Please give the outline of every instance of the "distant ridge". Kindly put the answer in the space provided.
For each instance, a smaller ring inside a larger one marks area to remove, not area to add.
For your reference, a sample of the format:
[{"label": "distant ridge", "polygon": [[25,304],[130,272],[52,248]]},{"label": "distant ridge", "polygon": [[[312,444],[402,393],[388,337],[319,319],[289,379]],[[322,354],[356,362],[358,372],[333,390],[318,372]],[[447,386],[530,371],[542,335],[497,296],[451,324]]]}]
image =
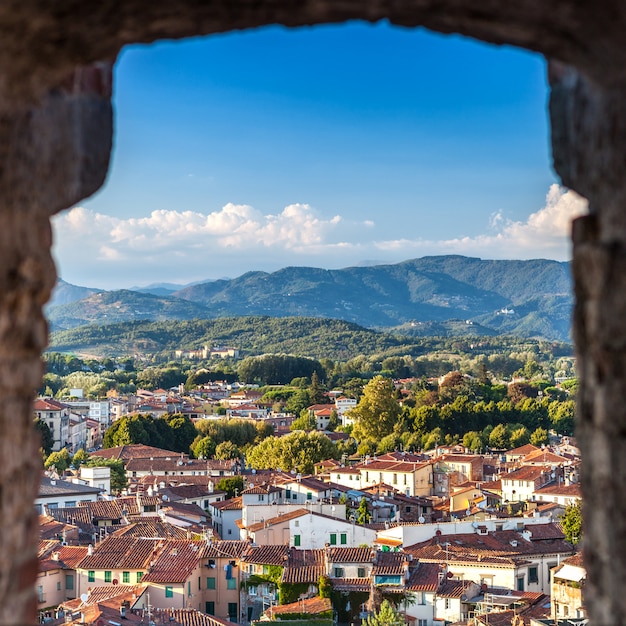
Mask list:
[{"label": "distant ridge", "polygon": [[407,324],[414,333],[458,319],[464,324],[445,324],[446,329],[466,334],[475,326],[486,334],[501,333],[566,341],[570,341],[570,320],[573,301],[569,263],[538,259],[525,261],[489,260],[452,255],[424,257],[395,264],[352,267],[336,270],[307,267],[287,267],[272,273],[253,271],[233,279],[222,279],[188,286],[171,293],[156,295],[126,290],[106,293],[115,295],[91,294],[85,299],[49,308],[50,321],[55,329],[75,327],[84,324],[100,324],[137,320],[192,319],[258,315],[274,317],[297,316],[342,319],[365,327],[387,329]]}]

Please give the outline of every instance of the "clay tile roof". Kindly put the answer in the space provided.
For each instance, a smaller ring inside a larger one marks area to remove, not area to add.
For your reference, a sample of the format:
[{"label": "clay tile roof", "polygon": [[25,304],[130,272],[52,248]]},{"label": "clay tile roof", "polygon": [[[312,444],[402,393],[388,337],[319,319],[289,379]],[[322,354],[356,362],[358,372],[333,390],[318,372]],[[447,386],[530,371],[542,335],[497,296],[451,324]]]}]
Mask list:
[{"label": "clay tile roof", "polygon": [[225,510],[242,510],[242,496],[237,497],[222,501],[212,503],[212,505],[215,509],[224,511]]},{"label": "clay tile roof", "polygon": [[304,516],[310,512],[305,509],[297,509],[297,510],[288,512],[283,514],[248,526],[247,530],[254,532],[273,525],[282,523]]},{"label": "clay tile roof", "polygon": [[334,547],[329,550],[329,561],[334,564],[347,563],[373,563],[375,558],[372,550],[368,547]]},{"label": "clay tile roof", "polygon": [[175,458],[179,458],[179,453],[174,451],[170,451],[142,444],[130,444],[111,448],[98,450],[90,454],[91,457],[95,457],[121,459],[125,461],[132,458],[167,458],[165,457]]},{"label": "clay tile roof", "polygon": [[119,527],[119,529],[114,531],[113,535],[120,537],[151,538],[172,539],[187,539],[187,530],[185,529],[163,521],[159,518],[141,518],[140,520],[124,526]]},{"label": "clay tile roof", "polygon": [[[104,602],[113,598],[118,599],[118,608],[121,600],[128,596],[132,597],[133,593],[138,597],[147,589],[147,585],[129,585],[122,584],[114,586],[110,585],[94,586],[87,589],[88,599],[84,604],[80,599],[76,599],[77,607],[84,606],[100,602]],[[66,607],[69,603],[65,603]]]},{"label": "clay tile roof", "polygon": [[525,444],[525,445],[510,450],[506,452],[506,456],[525,456],[534,452],[541,449],[531,444]]},{"label": "clay tile roof", "polygon": [[378,552],[372,571],[372,575],[398,575],[403,574],[405,570],[404,567],[407,557],[405,553],[391,552]]},{"label": "clay tile roof", "polygon": [[67,408],[67,406],[53,399],[38,398],[34,402],[34,411],[59,411]]},{"label": "clay tile roof", "polygon": [[471,580],[452,580],[446,579],[437,590],[437,594],[439,597],[450,598],[460,598],[473,583]]},{"label": "clay tile roof", "polygon": [[351,592],[353,591],[358,592],[369,592],[371,589],[372,580],[369,578],[332,578],[331,580],[334,591]]},{"label": "clay tile roof", "polygon": [[220,558],[237,559],[241,558],[248,548],[250,544],[246,541],[236,540],[221,540],[213,542],[209,545],[205,547],[202,553],[203,558]]},{"label": "clay tile roof", "polygon": [[150,568],[149,572],[142,578],[142,582],[151,583],[183,583],[187,580],[198,564],[201,559],[201,549],[203,546],[203,542],[198,542],[174,540],[169,540],[164,545],[154,563]]},{"label": "clay tile roof", "polygon": [[282,581],[290,583],[313,583],[317,584],[321,576],[325,575],[325,561],[323,549],[305,550],[299,550],[292,547],[289,551],[289,556],[286,567],[283,572]]},{"label": "clay tile roof", "polygon": [[266,494],[273,493],[281,491],[278,487],[271,485],[256,485],[246,489],[242,491],[242,494]]},{"label": "clay tile roof", "polygon": [[332,610],[332,606],[330,598],[313,597],[298,601],[293,603],[271,607],[265,613],[274,616],[292,613],[305,613],[309,615],[316,615],[322,613],[328,612]]},{"label": "clay tile roof", "polygon": [[289,552],[289,547],[285,545],[264,545],[262,546],[252,546],[249,550],[242,558],[242,562],[264,565],[273,565],[286,566]]},{"label": "clay tile roof", "polygon": [[417,568],[412,571],[410,578],[407,584],[407,590],[414,591],[436,591],[439,584],[439,573],[441,570],[440,565],[435,563],[420,563]]},{"label": "clay tile roof", "polygon": [[152,539],[145,539],[130,537],[116,537],[112,536],[99,543],[94,549],[93,554],[85,557],[78,566],[82,569],[119,569],[147,569],[151,560],[158,551],[158,542]]},{"label": "clay tile roof", "polygon": [[[233,622],[203,613],[195,609],[185,608],[157,608],[153,610],[156,623],[161,624],[171,624],[185,626],[234,626]],[[146,622],[142,620],[142,625]]]}]

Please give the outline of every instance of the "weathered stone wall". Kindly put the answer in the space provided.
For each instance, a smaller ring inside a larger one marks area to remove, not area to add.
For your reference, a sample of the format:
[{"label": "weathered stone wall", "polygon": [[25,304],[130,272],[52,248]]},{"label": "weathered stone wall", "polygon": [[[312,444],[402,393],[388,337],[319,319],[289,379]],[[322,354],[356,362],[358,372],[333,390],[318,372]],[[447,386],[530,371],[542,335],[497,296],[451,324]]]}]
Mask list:
[{"label": "weathered stone wall", "polygon": [[575,223],[574,272],[577,302],[574,323],[581,377],[579,435],[584,454],[583,485],[585,508],[588,606],[595,624],[626,623],[626,550],[624,546],[626,502],[621,497],[626,471],[626,284],[626,107],[626,4],[620,0],[551,0],[260,0],[101,0],[92,3],[81,0],[6,0],[0,4],[0,390],[0,449],[4,463],[0,467],[0,548],[3,559],[0,571],[0,624],[34,623],[35,538],[32,502],[38,483],[37,443],[32,432],[32,399],[41,377],[40,351],[45,347],[47,331],[42,309],[56,278],[50,254],[51,234],[48,217],[96,191],[106,177],[112,132],[110,66],[124,44],[213,33],[272,24],[295,26],[360,19],[370,21],[385,19],[402,26],[423,26],[446,33],[456,32],[497,44],[509,43],[540,52],[550,58],[552,142],[555,167],[565,184],[590,199],[591,214]]}]

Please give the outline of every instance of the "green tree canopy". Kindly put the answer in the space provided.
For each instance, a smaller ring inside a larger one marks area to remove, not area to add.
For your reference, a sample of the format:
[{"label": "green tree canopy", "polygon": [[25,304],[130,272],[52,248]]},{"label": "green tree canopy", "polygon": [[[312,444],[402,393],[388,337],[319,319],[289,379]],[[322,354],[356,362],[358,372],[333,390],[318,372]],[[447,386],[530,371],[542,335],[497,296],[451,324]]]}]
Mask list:
[{"label": "green tree canopy", "polygon": [[54,443],[53,435],[47,423],[41,419],[35,418],[34,423],[35,429],[39,432],[41,439],[41,448],[45,456],[47,456],[51,453]]},{"label": "green tree canopy", "polygon": [[400,615],[392,603],[388,600],[384,599],[381,604],[379,611],[364,620],[364,626],[404,626],[405,622],[404,618]]},{"label": "green tree canopy", "polygon": [[360,401],[354,409],[350,410],[349,415],[354,421],[353,435],[357,441],[366,440],[379,441],[393,432],[400,415],[401,409],[396,398],[396,391],[392,380],[381,376],[376,376],[365,386]]},{"label": "green tree canopy", "polygon": [[328,437],[316,431],[310,432],[296,431],[281,437],[271,436],[249,449],[246,455],[246,460],[249,466],[255,469],[280,469],[284,471],[294,470],[303,473],[312,473],[317,462],[337,456],[337,449]]},{"label": "green tree canopy", "polygon": [[576,545],[581,541],[583,532],[582,508],[579,500],[578,502],[568,505],[561,520],[562,525],[566,540],[571,544]]}]

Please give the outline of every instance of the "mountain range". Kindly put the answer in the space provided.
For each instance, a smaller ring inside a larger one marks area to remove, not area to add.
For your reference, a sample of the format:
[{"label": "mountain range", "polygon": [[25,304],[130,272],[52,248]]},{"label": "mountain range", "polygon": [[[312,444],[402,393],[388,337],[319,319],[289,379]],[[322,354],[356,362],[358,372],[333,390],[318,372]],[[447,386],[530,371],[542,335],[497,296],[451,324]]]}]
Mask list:
[{"label": "mountain range", "polygon": [[275,317],[303,316],[341,319],[369,328],[401,330],[404,335],[447,334],[505,334],[570,341],[570,321],[573,298],[569,263],[538,259],[525,261],[489,260],[452,255],[419,258],[396,264],[356,267],[334,270],[305,267],[288,267],[272,273],[254,271],[233,279],[224,279],[189,285],[174,291],[175,285],[155,285],[154,289],[105,291],[76,286],[60,281],[47,308],[47,314],[53,331],[73,328],[88,324],[104,324],[143,320],[185,320],[257,315]]}]

